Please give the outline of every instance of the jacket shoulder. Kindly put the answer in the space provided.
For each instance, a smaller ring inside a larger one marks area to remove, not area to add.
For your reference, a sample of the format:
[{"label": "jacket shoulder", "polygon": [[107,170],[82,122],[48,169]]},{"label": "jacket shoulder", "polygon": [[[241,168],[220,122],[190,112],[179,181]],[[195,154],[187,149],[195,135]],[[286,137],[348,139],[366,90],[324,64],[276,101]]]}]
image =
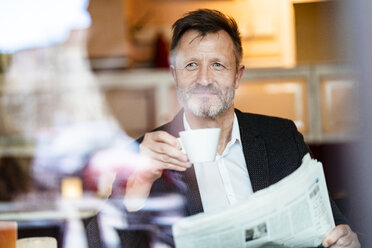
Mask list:
[{"label": "jacket shoulder", "polygon": [[[179,111],[172,121],[171,121],[160,126],[150,131],[150,132],[161,131],[165,131],[172,135],[176,137],[179,137],[179,132],[184,130],[183,117],[183,110]],[[143,140],[144,136],[143,136],[138,139],[137,140],[138,143],[141,143]]]},{"label": "jacket shoulder", "polygon": [[283,129],[288,129],[286,128],[298,130],[297,129],[293,121],[285,118],[278,117],[259,114],[251,113],[245,113],[238,110],[236,110],[236,112],[238,119],[243,125],[248,123],[249,122],[251,126],[253,126],[262,132],[262,131],[267,132],[283,131]]}]

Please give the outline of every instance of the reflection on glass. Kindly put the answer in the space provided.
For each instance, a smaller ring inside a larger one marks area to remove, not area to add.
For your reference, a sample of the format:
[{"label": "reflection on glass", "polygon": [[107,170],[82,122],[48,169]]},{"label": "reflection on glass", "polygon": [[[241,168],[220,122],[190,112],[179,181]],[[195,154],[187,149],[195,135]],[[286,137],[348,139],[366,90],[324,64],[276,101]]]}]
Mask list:
[{"label": "reflection on glass", "polygon": [[68,177],[62,179],[61,188],[62,197],[63,197],[67,199],[76,199],[82,197],[82,190],[83,192],[82,186],[82,182],[80,178],[76,177]]},{"label": "reflection on glass", "polygon": [[[12,159],[3,159],[4,155],[18,160],[22,155],[31,159],[18,166],[24,172],[32,175],[32,184],[27,184],[27,194],[14,195],[14,189],[7,201],[0,203],[0,218],[18,221],[24,221],[28,224],[18,228],[18,232],[23,235],[28,231],[27,225],[32,226],[33,236],[38,237],[45,229],[56,240],[49,246],[39,247],[56,247],[57,242],[63,247],[88,247],[91,237],[107,241],[110,247],[118,247],[119,241],[115,236],[114,226],[126,226],[125,209],[123,201],[126,179],[144,160],[134,152],[137,148],[133,140],[126,135],[108,110],[97,80],[90,70],[86,49],[87,27],[90,22],[86,10],[88,2],[72,0],[66,2],[38,0],[31,3],[22,0],[0,3],[0,52],[12,52],[11,66],[0,77],[0,171],[13,165]],[[14,181],[22,181],[19,172],[13,177],[0,178],[0,193],[2,183],[9,185]],[[117,205],[106,201],[111,192],[118,198]],[[38,247],[35,240],[19,241],[19,245],[32,243],[31,247]],[[101,229],[101,235],[87,235],[97,229]]]}]

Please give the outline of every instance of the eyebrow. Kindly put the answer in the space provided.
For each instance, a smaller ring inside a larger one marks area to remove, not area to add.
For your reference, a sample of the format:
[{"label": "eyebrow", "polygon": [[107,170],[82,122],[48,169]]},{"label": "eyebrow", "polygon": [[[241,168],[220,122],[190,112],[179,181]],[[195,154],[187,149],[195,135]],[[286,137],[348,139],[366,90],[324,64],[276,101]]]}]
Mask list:
[{"label": "eyebrow", "polygon": [[[227,63],[228,59],[221,57],[213,57],[210,59],[207,60],[210,61],[220,61],[226,63]],[[198,61],[202,60],[202,59],[195,57],[185,58],[184,56],[184,61]]]}]

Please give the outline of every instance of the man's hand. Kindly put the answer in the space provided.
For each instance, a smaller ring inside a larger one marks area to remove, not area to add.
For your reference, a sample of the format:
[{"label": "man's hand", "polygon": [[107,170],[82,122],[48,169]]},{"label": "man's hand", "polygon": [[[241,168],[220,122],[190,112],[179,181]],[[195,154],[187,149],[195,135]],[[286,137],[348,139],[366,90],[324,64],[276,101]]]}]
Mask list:
[{"label": "man's hand", "polygon": [[142,208],[151,190],[152,184],[161,176],[164,169],[180,171],[184,171],[191,166],[186,155],[182,151],[181,147],[177,139],[168,133],[163,131],[158,131],[150,133],[146,133],[142,142],[140,145],[140,153],[151,160],[146,163],[144,163],[135,170],[128,179],[126,187],[126,193],[124,198],[124,202],[128,211],[136,211]]},{"label": "man's hand", "polygon": [[140,145],[140,150],[141,154],[144,154],[151,158],[152,162],[150,168],[146,168],[146,179],[153,182],[161,176],[164,169],[179,171],[185,171],[186,169],[191,167],[191,163],[189,163],[186,154],[183,153],[180,145],[177,138],[164,131],[155,131],[157,132],[146,133],[144,137],[143,141]]},{"label": "man's hand", "polygon": [[361,246],[358,239],[357,235],[353,232],[349,226],[350,225],[337,225],[324,240],[322,244],[324,247],[337,248],[360,248]]}]

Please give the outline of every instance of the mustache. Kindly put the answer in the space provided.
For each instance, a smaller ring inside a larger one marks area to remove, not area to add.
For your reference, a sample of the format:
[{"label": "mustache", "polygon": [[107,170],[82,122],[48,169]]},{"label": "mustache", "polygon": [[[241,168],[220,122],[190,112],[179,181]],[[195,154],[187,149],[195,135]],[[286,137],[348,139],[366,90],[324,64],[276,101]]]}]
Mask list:
[{"label": "mustache", "polygon": [[221,93],[221,92],[215,85],[211,84],[210,84],[206,86],[202,85],[197,83],[197,84],[194,85],[190,87],[187,91],[188,94],[199,93],[213,94],[220,95]]}]

